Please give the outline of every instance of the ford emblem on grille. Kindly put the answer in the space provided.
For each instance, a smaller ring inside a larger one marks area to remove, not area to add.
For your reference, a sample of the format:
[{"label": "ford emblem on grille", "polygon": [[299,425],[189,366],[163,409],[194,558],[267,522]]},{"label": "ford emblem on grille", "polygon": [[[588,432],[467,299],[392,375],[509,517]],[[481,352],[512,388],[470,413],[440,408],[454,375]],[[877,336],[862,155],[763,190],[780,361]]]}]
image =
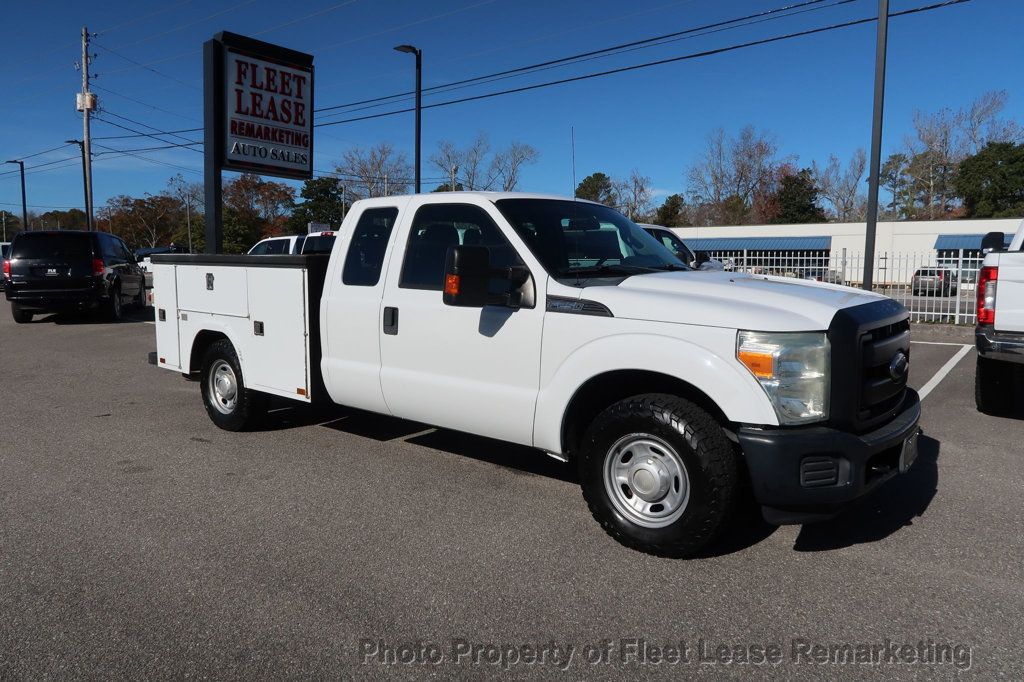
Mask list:
[{"label": "ford emblem on grille", "polygon": [[909,368],[909,359],[903,351],[898,351],[893,357],[889,364],[888,371],[891,379],[894,383],[898,383],[905,381]]}]

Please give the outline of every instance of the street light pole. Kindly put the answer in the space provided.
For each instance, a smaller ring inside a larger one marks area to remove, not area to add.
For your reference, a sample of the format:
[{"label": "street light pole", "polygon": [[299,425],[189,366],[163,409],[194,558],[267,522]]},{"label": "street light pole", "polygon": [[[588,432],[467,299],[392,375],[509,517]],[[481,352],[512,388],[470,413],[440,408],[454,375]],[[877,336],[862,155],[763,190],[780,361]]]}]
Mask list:
[{"label": "street light pole", "polygon": [[863,289],[870,291],[873,286],[874,262],[877,222],[881,145],[883,117],[887,40],[888,10],[889,0],[879,0],[878,19],[876,42],[876,56],[872,131],[869,174],[869,190],[866,221],[865,248],[865,258],[863,274]]},{"label": "street light pole", "polygon": [[421,193],[421,142],[422,80],[422,50],[411,45],[400,45],[393,48],[397,51],[415,55],[416,80],[415,95],[415,193]]},{"label": "street light pole", "polygon": [[65,140],[69,144],[77,144],[80,148],[82,159],[83,183],[84,198],[85,204],[87,231],[93,231],[92,213],[89,209],[89,187],[87,165],[87,157],[84,142],[79,140]]},{"label": "street light pole", "polygon": [[5,163],[18,164],[20,169],[22,208],[22,230],[28,230],[27,208],[26,197],[24,160],[9,160]]}]

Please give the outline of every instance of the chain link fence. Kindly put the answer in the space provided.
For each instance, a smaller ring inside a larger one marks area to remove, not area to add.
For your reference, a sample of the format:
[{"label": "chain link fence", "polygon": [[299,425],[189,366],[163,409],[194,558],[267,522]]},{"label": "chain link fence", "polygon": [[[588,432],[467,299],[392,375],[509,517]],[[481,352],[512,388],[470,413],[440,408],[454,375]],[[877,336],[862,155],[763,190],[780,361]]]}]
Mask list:
[{"label": "chain link fence", "polygon": [[[976,319],[974,286],[984,256],[978,250],[946,250],[916,253],[877,253],[875,260],[873,290],[899,301],[910,310],[912,322],[922,322],[973,325]],[[820,281],[856,287],[862,287],[864,267],[864,253],[844,250],[838,251],[707,251],[710,258],[722,262],[726,270]]]}]

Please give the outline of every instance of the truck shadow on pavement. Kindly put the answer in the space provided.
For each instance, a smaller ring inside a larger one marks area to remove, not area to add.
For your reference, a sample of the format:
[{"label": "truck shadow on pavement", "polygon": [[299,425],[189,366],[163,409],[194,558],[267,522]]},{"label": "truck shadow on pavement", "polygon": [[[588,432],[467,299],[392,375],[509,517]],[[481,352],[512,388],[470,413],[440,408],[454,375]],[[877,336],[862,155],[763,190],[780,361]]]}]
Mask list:
[{"label": "truck shadow on pavement", "polygon": [[118,321],[114,322],[97,313],[81,312],[66,312],[40,315],[33,320],[31,324],[44,323],[51,323],[59,325],[108,325],[152,322],[154,318],[153,308],[147,308],[143,310],[134,308],[124,310],[122,318]]},{"label": "truck shadow on pavement", "polygon": [[317,425],[353,435],[380,441],[401,440],[410,444],[429,448],[498,465],[515,472],[544,476],[567,482],[578,483],[574,467],[550,458],[537,449],[447,429],[441,429],[417,422],[340,406],[318,406],[294,405],[293,401],[275,399],[268,414],[268,418],[258,430],[270,431]]},{"label": "truck shadow on pavement", "polygon": [[870,495],[832,520],[803,526],[794,544],[794,550],[810,552],[834,550],[859,544],[879,541],[912,524],[915,518],[923,516],[938,490],[938,460],[940,452],[940,442],[923,434],[919,440],[919,456],[909,472],[882,485]]}]

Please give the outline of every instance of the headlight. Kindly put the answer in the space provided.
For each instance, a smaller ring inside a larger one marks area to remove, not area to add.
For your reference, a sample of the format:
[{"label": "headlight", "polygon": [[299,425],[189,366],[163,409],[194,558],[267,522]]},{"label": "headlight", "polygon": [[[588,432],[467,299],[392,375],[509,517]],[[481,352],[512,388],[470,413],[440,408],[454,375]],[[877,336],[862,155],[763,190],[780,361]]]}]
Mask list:
[{"label": "headlight", "polygon": [[828,404],[830,365],[829,342],[824,332],[775,333],[748,331],[738,331],[736,357],[753,374],[767,394],[777,414],[780,424],[789,425],[820,421],[828,419]]}]

